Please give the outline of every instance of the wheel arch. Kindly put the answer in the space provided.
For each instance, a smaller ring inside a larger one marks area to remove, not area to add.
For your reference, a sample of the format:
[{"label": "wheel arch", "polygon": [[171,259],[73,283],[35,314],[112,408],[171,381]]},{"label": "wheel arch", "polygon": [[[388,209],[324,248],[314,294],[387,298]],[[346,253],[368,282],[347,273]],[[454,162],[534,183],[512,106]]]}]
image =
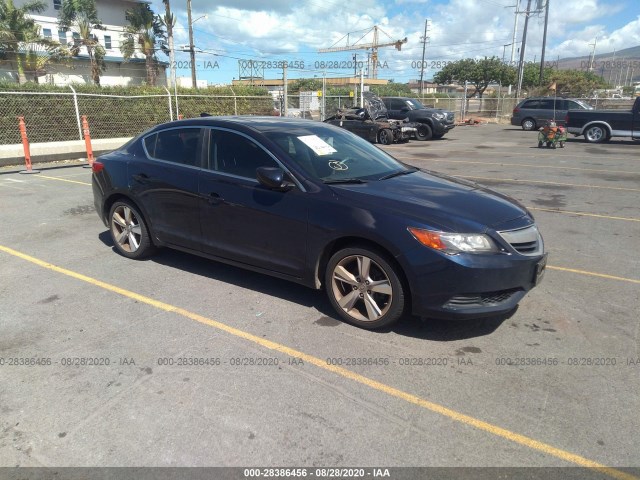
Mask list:
[{"label": "wheel arch", "polygon": [[139,210],[143,218],[141,219],[145,224],[150,234],[149,236],[152,242],[152,244],[157,245],[158,241],[156,237],[152,226],[149,220],[149,216],[145,209],[129,195],[122,192],[114,192],[105,199],[103,206],[103,212],[101,212],[106,221],[107,225],[111,228],[109,225],[110,221],[109,214],[113,204],[118,201],[125,200],[133,204],[133,206]]},{"label": "wheel arch", "polygon": [[587,130],[591,127],[596,125],[604,127],[607,131],[607,136],[611,136],[613,130],[611,126],[605,121],[601,120],[594,120],[589,122],[583,126],[580,134],[578,135],[584,135]]},{"label": "wheel arch", "polygon": [[345,236],[333,240],[326,245],[316,262],[314,277],[316,289],[323,288],[324,274],[330,258],[338,251],[345,248],[354,247],[361,247],[368,248],[384,256],[396,269],[399,278],[403,286],[405,293],[406,311],[411,312],[411,299],[412,291],[406,274],[402,266],[390,250],[382,244],[371,239],[355,236]]}]

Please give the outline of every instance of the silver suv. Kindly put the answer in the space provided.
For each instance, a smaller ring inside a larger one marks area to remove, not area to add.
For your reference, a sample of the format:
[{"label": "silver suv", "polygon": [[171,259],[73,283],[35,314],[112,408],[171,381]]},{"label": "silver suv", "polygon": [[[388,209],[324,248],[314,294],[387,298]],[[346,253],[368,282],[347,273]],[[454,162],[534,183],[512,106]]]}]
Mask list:
[{"label": "silver suv", "polygon": [[521,126],[523,130],[535,130],[540,127],[545,125],[547,121],[554,120],[557,125],[564,125],[565,120],[568,110],[573,109],[586,109],[590,110],[594,108],[581,100],[551,97],[532,97],[522,101],[513,109],[513,113],[511,119],[511,124]]}]

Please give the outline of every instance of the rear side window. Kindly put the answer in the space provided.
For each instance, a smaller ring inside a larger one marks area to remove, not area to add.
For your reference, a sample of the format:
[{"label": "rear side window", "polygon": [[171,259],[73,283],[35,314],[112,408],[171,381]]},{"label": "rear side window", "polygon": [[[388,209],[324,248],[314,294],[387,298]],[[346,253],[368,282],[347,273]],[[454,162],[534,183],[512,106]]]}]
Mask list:
[{"label": "rear side window", "polygon": [[540,102],[537,100],[529,100],[523,104],[521,108],[532,109],[536,109],[540,108]]},{"label": "rear side window", "polygon": [[199,166],[199,142],[201,135],[201,128],[176,128],[164,130],[148,136],[144,138],[143,142],[149,157],[170,162],[192,166]]},{"label": "rear side window", "polygon": [[[541,109],[545,109],[550,110],[554,109],[554,103],[555,103],[553,99],[544,99],[539,101],[539,104],[538,108]],[[558,105],[556,105],[555,108],[558,109]]]}]

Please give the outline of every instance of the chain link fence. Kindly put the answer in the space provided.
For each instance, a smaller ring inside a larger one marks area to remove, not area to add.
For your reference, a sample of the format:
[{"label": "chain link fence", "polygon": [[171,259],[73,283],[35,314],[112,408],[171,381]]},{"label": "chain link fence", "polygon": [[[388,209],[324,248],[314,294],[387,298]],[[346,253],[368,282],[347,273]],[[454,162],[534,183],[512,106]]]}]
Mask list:
[{"label": "chain link fence", "polygon": [[222,96],[200,95],[138,95],[126,96],[78,93],[0,92],[0,144],[16,144],[21,142],[18,126],[18,117],[24,117],[29,139],[31,143],[77,140],[82,140],[81,117],[86,114],[93,139],[127,137],[134,136],[157,124],[179,118],[178,114],[185,118],[198,117],[202,112],[214,115],[271,115],[275,112],[272,96]]},{"label": "chain link fence", "polygon": [[[214,115],[278,115],[278,104],[271,95],[255,96],[187,94],[173,95],[168,91],[166,95],[159,94],[135,95],[114,95],[70,92],[21,92],[1,91],[0,96],[0,144],[16,144],[21,142],[17,117],[24,116],[30,142],[46,142],[76,140],[82,139],[81,116],[87,115],[92,138],[100,139],[134,136],[157,124],[181,117],[187,118],[198,117],[202,112]],[[521,100],[510,97],[494,97],[465,99],[453,96],[448,98],[424,96],[417,98],[427,107],[439,108],[454,112],[458,121],[474,118],[508,124],[514,108]],[[359,98],[348,96],[327,96],[312,103],[302,102],[298,95],[290,95],[287,99],[288,116],[320,120],[334,115],[338,109],[348,108],[359,103]],[[631,108],[633,100],[585,98],[586,102],[597,108]]]}]

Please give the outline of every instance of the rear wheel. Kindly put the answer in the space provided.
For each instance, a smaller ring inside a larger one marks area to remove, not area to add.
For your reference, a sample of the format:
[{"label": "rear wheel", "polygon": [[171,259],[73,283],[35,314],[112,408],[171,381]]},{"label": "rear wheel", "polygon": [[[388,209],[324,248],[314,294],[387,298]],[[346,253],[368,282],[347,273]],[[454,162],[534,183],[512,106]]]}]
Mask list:
[{"label": "rear wheel", "polygon": [[383,129],[379,131],[378,136],[378,142],[381,144],[385,145],[389,145],[393,143],[393,132],[389,129]]},{"label": "rear wheel", "polygon": [[587,129],[584,133],[585,138],[587,142],[592,143],[601,143],[607,140],[608,132],[604,126],[600,125],[593,125]]},{"label": "rear wheel", "polygon": [[403,313],[405,306],[405,296],[403,286],[395,266],[381,254],[367,248],[352,247],[343,249],[335,253],[329,260],[325,274],[325,286],[330,302],[340,317],[351,324],[367,329],[373,329],[391,325],[399,320]]},{"label": "rear wheel", "polygon": [[416,136],[417,140],[424,141],[429,140],[431,139],[433,135],[432,130],[430,126],[426,124],[420,124],[417,128],[416,132]]},{"label": "rear wheel", "polygon": [[521,123],[522,129],[526,131],[530,131],[535,129],[536,127],[536,121],[530,118],[525,118]]},{"label": "rear wheel", "polygon": [[154,252],[154,247],[151,241],[148,230],[142,216],[134,205],[125,199],[114,203],[111,208],[109,216],[110,222],[110,230],[111,236],[117,251],[122,255],[128,258],[139,259],[149,255]]}]

